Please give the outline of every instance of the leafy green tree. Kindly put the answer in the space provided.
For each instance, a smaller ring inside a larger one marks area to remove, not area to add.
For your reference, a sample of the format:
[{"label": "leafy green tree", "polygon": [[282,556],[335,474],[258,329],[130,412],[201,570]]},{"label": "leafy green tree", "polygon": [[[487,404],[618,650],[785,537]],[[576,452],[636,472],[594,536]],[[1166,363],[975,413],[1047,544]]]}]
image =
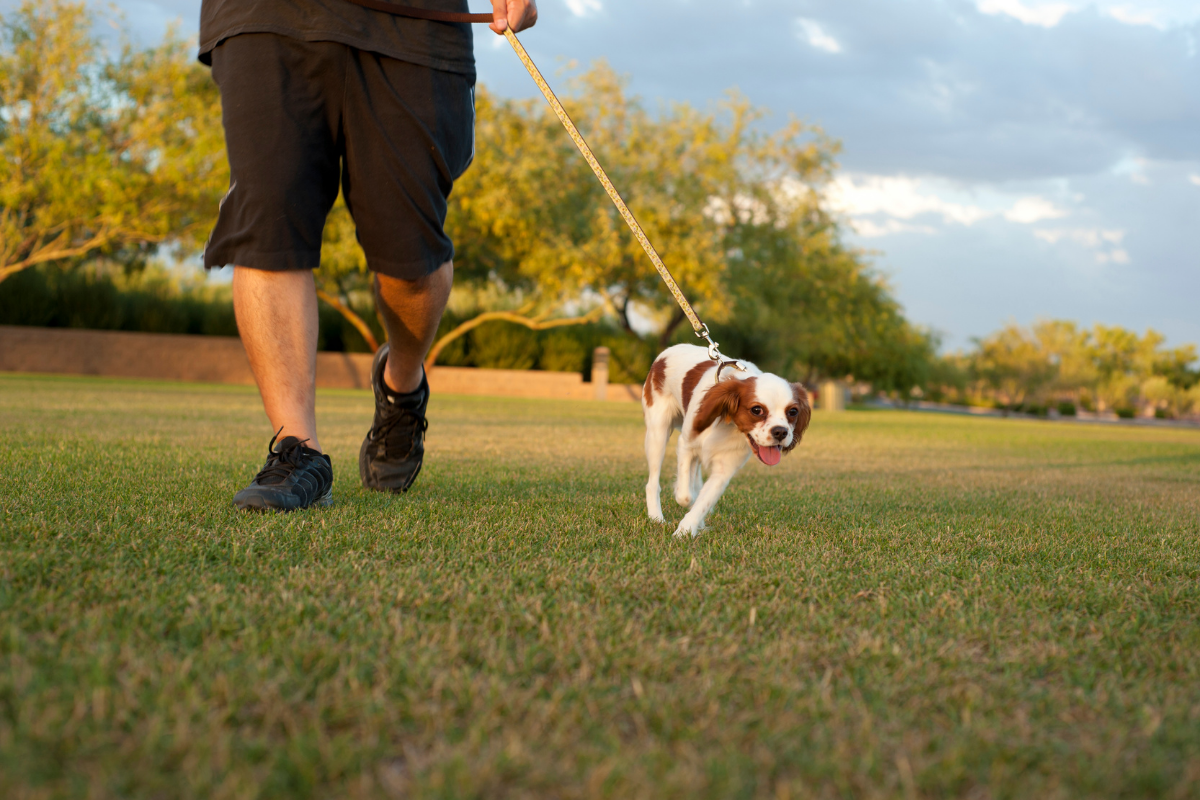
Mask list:
[{"label": "leafy green tree", "polygon": [[1171,385],[1186,391],[1200,385],[1200,356],[1194,343],[1156,354],[1153,370],[1155,374],[1164,377]]},{"label": "leafy green tree", "polygon": [[877,390],[908,392],[914,387],[927,385],[936,359],[937,340],[932,335],[909,324],[884,282],[871,272],[860,256],[839,244],[837,227],[817,207],[779,223],[773,220],[735,225],[727,235],[729,258],[728,289],[733,309],[729,321],[712,327],[727,352],[740,354],[766,369],[803,378],[809,384],[825,376],[871,382]]},{"label": "leafy green tree", "polygon": [[1098,376],[1094,389],[1102,408],[1113,409],[1132,408],[1139,400],[1141,383],[1154,374],[1159,346],[1163,343],[1164,337],[1153,330],[1147,331],[1145,336],[1139,337],[1137,333],[1117,326],[1096,325],[1091,335],[1089,345]]},{"label": "leafy green tree", "polygon": [[217,200],[227,184],[216,92],[205,70],[189,62],[182,44],[172,37],[160,48],[137,52],[128,48],[118,61],[107,61],[91,33],[94,20],[83,5],[56,0],[28,1],[0,20],[0,280],[34,265],[100,255],[135,261],[169,240],[185,250],[197,247],[207,232]]},{"label": "leafy green tree", "polygon": [[[672,303],[658,276],[553,113],[539,101],[499,101],[484,90],[477,94],[477,146],[475,163],[455,188],[448,225],[458,248],[457,273],[466,281],[496,281],[524,299],[522,305],[543,312],[577,306],[584,297],[595,297],[631,333],[634,307],[639,303],[654,312]],[[723,268],[719,238],[704,214],[704,206],[716,188],[713,175],[725,160],[714,121],[682,105],[654,119],[625,91],[621,81],[602,64],[576,81],[576,94],[563,102],[663,257],[697,304],[711,303],[718,298]]]},{"label": "leafy green tree", "polygon": [[[860,256],[841,245],[839,226],[824,210],[821,190],[832,174],[837,146],[817,129],[793,122],[774,134],[761,133],[757,124],[765,113],[735,95],[710,114],[677,104],[654,117],[625,92],[622,82],[602,63],[575,81],[576,94],[564,103],[697,310],[732,344],[728,351],[810,376],[855,374],[889,388],[909,388],[923,381],[937,345],[932,336],[909,325],[883,282],[873,275]],[[635,313],[658,322],[658,348],[668,345],[684,321],[682,313],[552,113],[536,101],[502,101],[481,90],[478,99],[478,143],[476,163],[455,189],[449,222],[458,250],[455,270],[461,280],[504,286],[511,306],[467,322],[451,334],[460,334],[490,318],[525,323],[594,298],[632,335]]]},{"label": "leafy green tree", "polygon": [[1052,384],[1058,371],[1035,335],[1015,325],[1009,325],[1000,331],[977,342],[977,349],[972,367],[974,375],[995,389],[998,399],[1008,405],[1019,405],[1028,400],[1043,400],[1045,392]]}]

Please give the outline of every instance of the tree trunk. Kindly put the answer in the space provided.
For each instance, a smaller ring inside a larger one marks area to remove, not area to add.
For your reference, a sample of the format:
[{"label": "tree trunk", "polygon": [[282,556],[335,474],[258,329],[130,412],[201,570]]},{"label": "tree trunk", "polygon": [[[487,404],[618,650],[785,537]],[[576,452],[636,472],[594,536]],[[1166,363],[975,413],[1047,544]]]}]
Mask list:
[{"label": "tree trunk", "polygon": [[432,348],[425,361],[426,372],[432,371],[438,356],[445,346],[486,322],[500,320],[522,325],[532,330],[543,330],[573,325],[586,324],[597,321],[602,315],[604,309],[598,308],[583,316],[551,320],[544,320],[534,317],[527,317],[517,313],[503,311],[485,312],[460,324],[437,341]]},{"label": "tree trunk", "polygon": [[659,350],[665,350],[674,332],[686,318],[682,308],[677,308],[675,313],[664,329],[659,338]]},{"label": "tree trunk", "polygon": [[342,302],[339,298],[317,287],[316,293],[319,298],[334,308],[349,322],[354,326],[363,337],[372,353],[378,350],[379,345],[372,331],[362,318],[353,311],[347,304]]},{"label": "tree trunk", "polygon": [[633,328],[629,319],[629,313],[630,299],[627,295],[622,301],[620,305],[613,304],[617,312],[619,322],[626,333],[636,339],[642,339]]}]

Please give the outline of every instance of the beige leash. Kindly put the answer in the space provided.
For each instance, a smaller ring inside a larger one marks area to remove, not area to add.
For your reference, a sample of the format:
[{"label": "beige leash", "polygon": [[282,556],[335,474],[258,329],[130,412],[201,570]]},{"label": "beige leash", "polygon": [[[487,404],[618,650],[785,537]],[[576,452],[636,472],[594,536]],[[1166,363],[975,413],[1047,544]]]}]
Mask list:
[{"label": "beige leash", "polygon": [[707,325],[700,320],[633,214],[629,209],[560,102],[510,27],[505,29],[504,34],[516,53],[558,117],[574,143],[602,185],[611,200],[649,258],[695,331],[696,336],[705,340],[708,344],[709,357],[723,366],[732,366],[740,370],[745,370],[739,362],[726,360],[720,352],[718,344],[712,340]]}]

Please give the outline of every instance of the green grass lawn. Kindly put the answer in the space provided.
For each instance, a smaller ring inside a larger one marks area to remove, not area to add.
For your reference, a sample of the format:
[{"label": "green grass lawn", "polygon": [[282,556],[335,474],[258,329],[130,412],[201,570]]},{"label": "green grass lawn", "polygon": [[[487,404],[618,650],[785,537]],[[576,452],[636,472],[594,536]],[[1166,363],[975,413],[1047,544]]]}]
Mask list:
[{"label": "green grass lawn", "polygon": [[229,501],[260,467],[270,433],[252,388],[6,375],[0,379],[0,789],[2,797],[747,797],[1192,798],[1200,796],[1200,431],[1091,426],[891,412],[817,413],[804,444],[774,470],[752,463],[736,478],[698,541],[675,541],[670,534],[683,512],[670,503],[666,527],[645,519],[641,411],[635,405],[434,397],[425,470],[408,496],[371,495],[358,487],[356,452],[371,418],[366,392],[322,391],[317,412],[337,476],[334,507],[282,516],[238,515]]}]

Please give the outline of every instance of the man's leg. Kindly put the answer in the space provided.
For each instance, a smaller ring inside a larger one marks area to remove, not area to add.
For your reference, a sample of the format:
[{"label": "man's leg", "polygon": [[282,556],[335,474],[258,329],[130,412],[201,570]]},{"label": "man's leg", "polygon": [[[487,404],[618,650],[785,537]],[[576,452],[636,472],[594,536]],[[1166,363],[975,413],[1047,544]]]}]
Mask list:
[{"label": "man's leg", "polygon": [[278,432],[263,468],[247,486],[233,496],[234,507],[245,510],[282,511],[332,504],[333,471],[330,457],[320,452],[315,423],[315,376],[318,321],[315,289],[311,270],[268,271],[236,266],[233,283],[234,308],[239,330],[271,425]]},{"label": "man's leg", "polygon": [[262,469],[232,499],[237,509],[294,510],[332,503],[332,460],[320,450],[315,421],[315,376],[317,329],[317,305],[311,270],[319,264],[324,221],[338,194],[342,151],[339,141],[348,47],[332,42],[309,42],[271,33],[246,33],[228,38],[212,51],[213,76],[219,86],[231,180],[203,257],[206,266],[236,265],[232,291],[238,327],[273,433],[282,429],[272,441]]},{"label": "man's leg", "polygon": [[266,271],[237,266],[234,271],[233,296],[237,325],[273,431],[283,429],[279,436],[280,441],[289,436],[306,441],[306,447],[320,451],[315,416],[315,380],[318,325],[317,301],[312,273],[308,270],[282,271]]},{"label": "man's leg", "polygon": [[433,343],[453,283],[453,263],[449,260],[431,274],[418,280],[404,280],[376,274],[375,289],[377,304],[387,332],[389,351],[384,377],[387,387],[399,394],[407,394],[419,390],[423,375],[422,364]]},{"label": "man's leg", "polygon": [[375,399],[374,419],[360,450],[359,461],[360,475],[366,488],[382,491],[403,492],[409,489],[420,472],[423,461],[426,412],[429,396],[422,363],[432,344],[451,289],[454,265],[448,260],[432,273],[420,279],[410,280],[392,278],[377,273],[375,283],[377,305],[388,333],[389,342],[376,354],[371,371],[371,381]]}]

